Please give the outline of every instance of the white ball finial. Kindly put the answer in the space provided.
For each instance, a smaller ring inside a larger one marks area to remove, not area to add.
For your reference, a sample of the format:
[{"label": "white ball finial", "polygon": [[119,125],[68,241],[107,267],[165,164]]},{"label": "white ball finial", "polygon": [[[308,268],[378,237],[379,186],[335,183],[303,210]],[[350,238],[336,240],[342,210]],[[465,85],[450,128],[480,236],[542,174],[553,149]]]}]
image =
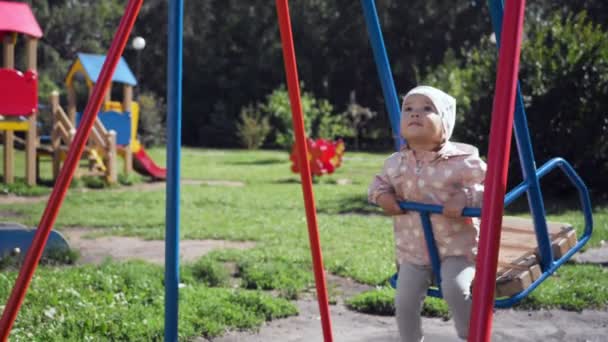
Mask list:
[{"label": "white ball finial", "polygon": [[132,47],[136,50],[141,50],[145,48],[146,42],[144,38],[140,36],[138,36],[134,38],[132,42]]}]

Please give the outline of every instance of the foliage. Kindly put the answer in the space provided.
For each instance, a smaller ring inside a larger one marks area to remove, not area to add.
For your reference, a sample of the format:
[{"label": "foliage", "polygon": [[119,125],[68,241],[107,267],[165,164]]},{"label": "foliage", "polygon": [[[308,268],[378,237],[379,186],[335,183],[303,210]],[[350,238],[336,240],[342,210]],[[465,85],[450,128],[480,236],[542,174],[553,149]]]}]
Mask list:
[{"label": "foliage", "polygon": [[109,184],[103,177],[95,176],[82,176],[80,179],[82,183],[83,183],[85,187],[93,189],[101,189],[105,188],[109,186]]},{"label": "foliage", "polygon": [[[70,268],[41,268],[33,280],[26,299],[11,335],[11,341],[45,341],[61,339],[78,341],[99,340],[146,341],[162,339],[163,333],[164,298],[163,275],[161,267],[142,262],[108,263],[99,266],[89,265]],[[200,336],[211,337],[219,335],[227,329],[249,329],[257,327],[265,321],[296,314],[297,310],[291,303],[259,292],[240,290],[208,288],[196,282],[189,282],[180,292],[180,316],[179,329],[180,339],[190,339]],[[0,302],[5,302],[16,277],[16,272],[2,272],[0,276]]]},{"label": "foliage", "polygon": [[605,308],[608,304],[608,270],[604,267],[596,265],[583,265],[575,266],[567,265],[561,267],[552,277],[551,281],[545,281],[529,296],[528,296],[517,306],[522,309],[528,309],[553,308],[574,311],[581,311],[584,309],[595,308],[600,309]]},{"label": "foliage", "polygon": [[193,275],[197,280],[211,287],[226,286],[228,283],[228,279],[229,275],[227,271],[223,265],[210,259],[206,258],[201,258],[191,267]]},{"label": "foliage", "polygon": [[297,293],[312,285],[313,281],[309,265],[301,264],[294,264],[279,260],[265,262],[261,260],[256,260],[256,263],[250,262],[243,262],[239,264],[239,274],[242,279],[243,287],[251,289],[258,289],[269,290],[276,289],[281,290],[282,295],[290,299],[297,299]]},{"label": "foliage", "polygon": [[39,185],[32,186],[28,186],[23,178],[16,178],[14,183],[10,184],[0,183],[0,194],[4,195],[11,194],[22,196],[40,196],[45,195],[50,193],[50,189],[46,187]]},{"label": "foliage", "polygon": [[[301,95],[301,104],[304,118],[306,137],[321,137],[327,139],[332,139],[349,133],[345,118],[333,112],[333,107],[326,99],[317,99],[310,93],[304,91]],[[287,150],[293,146],[294,138],[292,118],[292,114],[288,91],[283,85],[268,95],[266,103],[262,104],[261,109],[271,120],[275,144]]]},{"label": "foliage", "polygon": [[256,149],[262,146],[266,137],[270,131],[270,127],[268,117],[262,118],[259,108],[250,105],[241,109],[241,122],[237,124],[237,134],[240,139],[243,146],[248,149]]},{"label": "foliage", "polygon": [[142,176],[137,174],[133,172],[129,173],[130,174],[120,173],[118,175],[118,183],[125,186],[132,186],[132,185],[141,183],[143,181]]},{"label": "foliage", "polygon": [[164,121],[165,121],[166,106],[161,98],[157,98],[153,92],[142,92],[137,98],[140,108],[138,131],[139,140],[146,147],[163,145],[166,140],[166,129]]},{"label": "foliage", "polygon": [[364,136],[369,122],[377,116],[377,112],[372,111],[370,108],[364,107],[357,103],[356,99],[356,95],[354,91],[351,92],[350,100],[344,115],[349,123],[354,136],[354,150],[359,150],[359,142],[360,138]]}]

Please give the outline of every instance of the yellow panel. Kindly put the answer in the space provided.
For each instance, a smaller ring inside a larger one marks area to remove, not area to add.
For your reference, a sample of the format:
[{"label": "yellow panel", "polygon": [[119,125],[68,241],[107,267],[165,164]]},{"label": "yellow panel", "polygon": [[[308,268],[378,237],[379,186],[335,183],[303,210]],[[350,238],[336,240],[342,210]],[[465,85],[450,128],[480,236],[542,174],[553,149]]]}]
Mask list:
[{"label": "yellow panel", "polygon": [[29,122],[27,121],[20,122],[14,121],[1,121],[0,124],[0,130],[11,131],[28,131],[29,129]]},{"label": "yellow panel", "polygon": [[[139,145],[139,142],[137,138],[138,125],[139,117],[140,106],[139,106],[138,102],[132,101],[131,106],[131,141],[132,149],[135,145]],[[132,151],[135,152],[139,151],[139,146],[138,146],[136,151]]]},{"label": "yellow panel", "polygon": [[91,93],[94,84],[87,73],[86,72],[79,59],[72,65],[72,66],[67,75],[65,81],[67,90],[68,89],[73,89],[74,74],[79,73],[83,75],[87,86],[89,90],[89,93]]}]

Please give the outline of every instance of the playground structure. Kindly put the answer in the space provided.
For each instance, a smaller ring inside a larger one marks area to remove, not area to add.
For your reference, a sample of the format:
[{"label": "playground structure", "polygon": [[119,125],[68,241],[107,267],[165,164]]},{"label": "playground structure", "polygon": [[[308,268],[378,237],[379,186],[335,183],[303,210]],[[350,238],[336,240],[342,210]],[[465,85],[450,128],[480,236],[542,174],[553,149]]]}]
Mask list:
[{"label": "playground structure", "polygon": [[[37,47],[38,39],[42,37],[42,31],[33,14],[30,7],[26,4],[10,2],[0,2],[0,38],[3,44],[2,70],[0,68],[0,132],[3,136],[4,154],[4,183],[9,184],[14,183],[14,154],[15,132],[25,132],[25,154],[26,158],[25,169],[25,178],[28,185],[36,185],[36,151],[37,133],[36,124],[38,109],[37,90],[38,86],[37,65]],[[23,73],[15,68],[15,48],[18,34],[25,35],[26,59],[27,72]]]},{"label": "playground structure", "polygon": [[[523,193],[527,193],[534,221],[533,230],[537,240],[540,257],[540,277],[512,300],[519,300],[549,276],[589,240],[592,228],[591,207],[586,187],[567,162],[557,157],[537,170],[535,166],[520,93],[517,84],[517,76],[525,0],[509,0],[503,14],[502,2],[490,0],[490,9],[498,44],[502,33],[504,45],[500,47],[490,138],[489,158],[483,209],[468,208],[462,213],[466,216],[482,216],[482,223],[473,299],[473,313],[468,341],[489,341],[490,337],[501,231],[503,208]],[[7,339],[9,334],[67,190],[94,124],[113,73],[143,1],[130,0],[92,93],[62,168],[21,271],[3,313],[0,323],[0,339]],[[167,226],[165,287],[165,341],[177,341],[177,295],[179,280],[179,181],[180,148],[183,1],[169,2],[169,78],[168,96],[169,102],[168,129]],[[324,339],[333,341],[313,191],[305,137],[297,67],[287,0],[276,0],[286,73],[299,161],[312,256]],[[574,243],[569,232],[564,242],[556,246],[564,246],[562,256],[555,259],[546,219],[538,179],[556,167],[560,167],[579,190],[585,218],[585,233]],[[362,0],[366,20],[395,136],[398,141],[399,106],[373,0]],[[525,181],[514,189],[504,198],[514,111],[516,136]],[[429,215],[442,212],[442,207],[415,203],[399,203],[403,209],[420,211],[435,274],[439,271],[438,256],[434,243]],[[440,296],[440,286],[438,292],[429,294]]]},{"label": "playground structure", "polygon": [[[109,184],[117,181],[117,156],[123,157],[124,162],[123,174],[129,174],[134,169],[142,174],[150,176],[155,179],[164,179],[167,175],[165,169],[158,167],[146,153],[143,147],[137,138],[137,132],[140,108],[138,103],[133,100],[133,87],[137,85],[136,79],[125,60],[121,57],[112,78],[113,83],[122,84],[122,101],[112,101],[112,83],[105,92],[103,106],[94,123],[88,145],[85,149],[86,156],[89,161],[89,174],[105,176]],[[66,113],[60,105],[57,94],[52,95],[50,100],[53,119],[53,127],[51,135],[51,146],[50,150],[53,155],[53,179],[57,178],[61,165],[71,144],[82,119],[82,113],[77,111],[77,93],[75,84],[78,79],[84,79],[90,97],[106,57],[101,55],[78,53],[77,58],[68,72],[65,80],[68,103]]]},{"label": "playground structure", "polygon": [[[15,132],[25,132],[26,178],[26,183],[31,186],[36,184],[37,135],[36,122],[38,112],[37,75],[37,41],[42,36],[42,32],[29,6],[22,3],[0,1],[0,39],[3,43],[3,67],[0,71],[0,133],[3,133],[4,155],[4,183],[9,184],[14,183],[14,156]],[[17,256],[29,248],[36,230],[14,223],[0,223],[0,258],[10,254]],[[25,34],[26,43],[27,69],[25,74],[15,68],[15,47],[17,40],[17,33]],[[49,244],[44,248],[44,253],[57,249],[64,249],[68,247],[64,238],[57,231],[51,231],[49,235]]]}]

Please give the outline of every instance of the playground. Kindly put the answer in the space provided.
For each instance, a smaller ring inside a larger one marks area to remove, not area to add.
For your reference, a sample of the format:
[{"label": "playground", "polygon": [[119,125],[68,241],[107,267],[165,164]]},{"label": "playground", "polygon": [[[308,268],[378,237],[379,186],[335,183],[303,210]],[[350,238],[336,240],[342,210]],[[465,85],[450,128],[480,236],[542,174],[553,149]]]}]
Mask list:
[{"label": "playground", "polygon": [[[37,48],[43,33],[27,4],[0,2],[0,34],[4,51],[0,73],[0,122],[3,168],[0,201],[0,339],[13,341],[100,340],[286,341],[397,341],[399,335],[395,321],[395,239],[386,216],[366,198],[365,189],[387,157],[387,152],[349,151],[343,140],[311,139],[304,121],[311,104],[301,94],[287,0],[276,3],[287,86],[285,98],[293,126],[287,137],[291,151],[186,147],[181,145],[182,2],[170,3],[169,48],[167,88],[167,146],[144,147],[137,128],[146,112],[133,94],[139,83],[122,55],[142,2],[134,0],[129,1],[106,55],[78,51],[62,79],[65,89],[49,91],[49,97],[40,99]],[[481,219],[481,224],[472,305],[470,341],[603,341],[608,331],[608,213],[605,195],[598,195],[567,160],[555,156],[536,165],[524,101],[517,76],[525,1],[515,0],[505,9],[501,2],[488,2],[499,51],[489,136],[483,207],[459,207],[458,216]],[[443,205],[394,199],[397,212],[418,212],[422,223],[415,236],[423,236],[434,280],[430,285],[422,310],[425,341],[456,341],[452,318],[443,297],[440,252],[434,234],[444,229],[431,222],[431,215],[443,214]],[[399,125],[401,111],[373,0],[361,2],[395,149],[404,147]],[[511,133],[515,139],[523,180],[507,189]],[[542,191],[552,187],[563,189],[568,183],[570,191]],[[16,56],[25,50],[25,60],[16,63]],[[247,111],[242,112],[243,127],[247,125]],[[261,145],[250,139],[247,147]],[[25,170],[23,178],[14,170]],[[318,130],[323,120],[315,121]]]}]

